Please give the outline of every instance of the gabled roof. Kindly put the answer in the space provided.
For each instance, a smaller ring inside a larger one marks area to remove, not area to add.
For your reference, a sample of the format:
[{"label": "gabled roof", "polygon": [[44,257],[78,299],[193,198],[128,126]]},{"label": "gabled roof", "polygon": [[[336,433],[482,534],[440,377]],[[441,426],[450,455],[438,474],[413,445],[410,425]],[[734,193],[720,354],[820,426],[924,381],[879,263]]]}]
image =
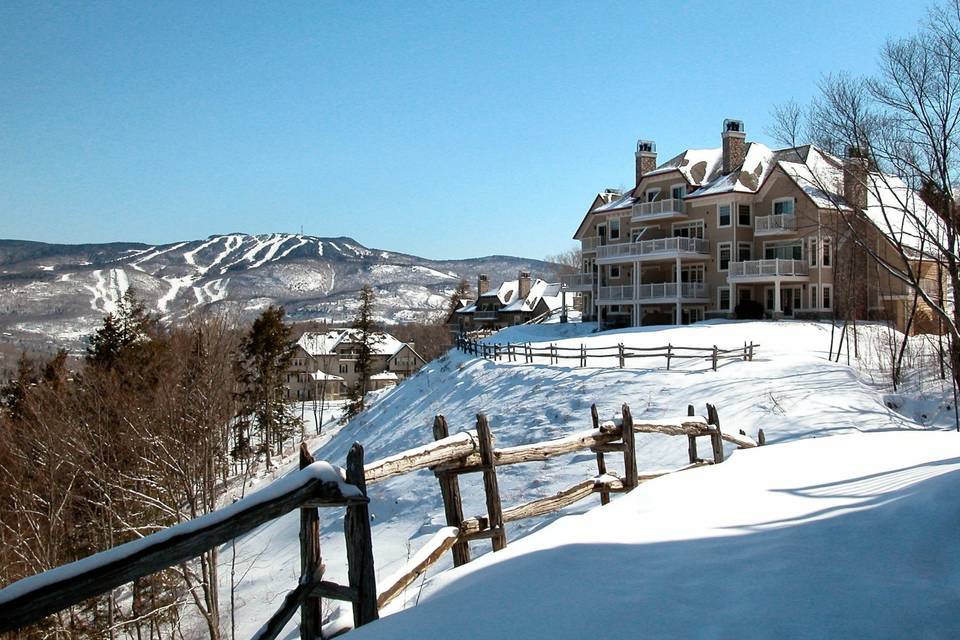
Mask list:
[{"label": "gabled roof", "polygon": [[741,165],[726,175],[719,175],[722,168],[722,148],[721,152],[721,161],[717,168],[717,174],[698,189],[685,196],[689,199],[726,193],[756,193],[764,182],[772,168],[776,154],[763,144],[751,142],[747,144],[744,160]]},{"label": "gabled roof", "polygon": [[[338,347],[344,344],[356,343],[359,339],[359,332],[355,330],[334,330],[321,333],[313,332],[304,333],[296,343],[312,356],[334,355]],[[383,332],[374,333],[376,341],[372,348],[372,354],[391,356],[403,348],[404,344],[391,335]]]},{"label": "gabled roof", "polygon": [[502,304],[506,304],[514,300],[519,288],[519,281],[516,280],[502,282],[498,287],[489,290],[483,293],[478,296],[478,302],[484,301],[489,302],[491,298],[496,298]]},{"label": "gabled roof", "polygon": [[640,181],[648,177],[660,175],[673,171],[679,171],[691,185],[698,186],[706,183],[716,178],[722,167],[722,148],[710,148],[706,149],[688,149],[660,165],[654,170],[643,175]]},{"label": "gabled roof", "polygon": [[[550,310],[558,309],[562,303],[560,283],[550,283],[538,278],[531,284],[530,293],[524,298],[510,296],[510,300],[506,300],[498,293],[502,291],[509,291],[513,293],[519,290],[519,282],[515,280],[502,283],[498,288],[481,296],[481,302],[484,298],[488,303],[494,296],[500,301],[501,307],[497,310],[504,313],[525,312],[533,311],[542,300]],[[456,313],[469,315],[476,311],[476,304],[472,304],[456,311]]]}]

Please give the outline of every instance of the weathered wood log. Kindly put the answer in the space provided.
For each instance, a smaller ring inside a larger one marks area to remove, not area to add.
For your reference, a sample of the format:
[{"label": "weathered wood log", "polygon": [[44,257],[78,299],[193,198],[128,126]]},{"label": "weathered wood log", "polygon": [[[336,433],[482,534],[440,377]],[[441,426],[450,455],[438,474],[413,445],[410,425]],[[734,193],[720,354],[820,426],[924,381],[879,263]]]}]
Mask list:
[{"label": "weathered wood log", "polygon": [[708,418],[708,422],[713,428],[710,434],[713,452],[714,462],[718,464],[724,461],[723,441],[718,414],[715,406],[707,403]]},{"label": "weathered wood log", "polygon": [[[612,443],[604,444],[600,443],[590,449],[596,452],[596,456],[598,472],[598,476],[602,476],[607,473],[603,451],[597,448],[599,447],[612,445]],[[595,404],[591,404],[591,419],[594,430],[600,432],[601,427],[598,410]],[[605,505],[609,503],[610,499],[610,492],[601,488],[600,493],[600,497],[601,505]]]},{"label": "weathered wood log", "polygon": [[629,488],[633,488],[637,486],[638,482],[638,474],[635,443],[635,432],[633,426],[633,421],[630,409],[627,404],[622,404],[622,436],[624,448],[623,452],[625,473],[624,478],[624,485]]},{"label": "weathered wood log", "polygon": [[753,448],[759,446],[758,442],[746,435],[742,434],[734,434],[726,432],[721,432],[721,439],[735,444],[740,448]]},{"label": "weathered wood log", "polygon": [[421,575],[445,553],[452,548],[459,538],[459,528],[447,527],[436,534],[417,552],[411,562],[407,563],[396,576],[388,580],[387,586],[381,589],[377,602],[379,608],[383,608]]},{"label": "weathered wood log", "polygon": [[601,453],[621,453],[626,450],[623,442],[615,442],[614,443],[604,444],[600,444],[590,447],[590,452]]},{"label": "weathered wood log", "polygon": [[[688,435],[688,455],[690,464],[695,463],[698,459],[697,441],[695,435]],[[689,404],[687,413],[688,417],[695,417],[695,405]]]},{"label": "weathered wood log", "polygon": [[758,446],[761,446],[765,445],[766,441],[765,436],[763,429],[758,430],[758,436],[757,440]]},{"label": "weathered wood log", "polygon": [[136,579],[188,561],[215,547],[244,534],[309,502],[327,507],[367,501],[366,497],[360,494],[343,495],[339,483],[316,476],[310,470],[298,471],[306,479],[299,484],[289,475],[292,488],[279,495],[255,493],[222,510],[219,517],[206,516],[198,521],[189,521],[110,550],[47,572],[49,579],[27,578],[30,582],[19,586],[17,582],[0,591],[0,632],[10,631],[38,621],[44,617]]},{"label": "weathered wood log", "polygon": [[531,517],[535,517],[559,510],[583,499],[592,493],[595,482],[592,478],[560,491],[551,496],[508,508],[503,511],[503,522],[510,522]]},{"label": "weathered wood log", "polygon": [[[311,507],[300,508],[300,526],[301,582],[312,580],[314,576],[323,574],[319,532],[319,516],[317,508]],[[301,605],[300,610],[300,640],[316,640],[320,634],[322,623],[322,610],[320,598],[314,595],[308,594]],[[305,442],[301,442],[299,453],[299,469],[304,469],[315,461]]]},{"label": "weathered wood log", "polygon": [[349,602],[356,602],[357,598],[357,592],[354,588],[337,584],[329,581],[321,581],[315,585],[310,594],[319,598],[324,597],[337,600]]},{"label": "weathered wood log", "polygon": [[462,432],[433,443],[405,451],[396,455],[372,462],[365,469],[368,485],[380,482],[392,477],[431,467],[443,463],[453,461],[479,451],[479,449],[474,436],[468,432]]},{"label": "weathered wood log", "polygon": [[477,415],[477,429],[480,451],[481,462],[484,466],[483,478],[487,509],[491,529],[499,529],[499,533],[492,538],[492,547],[495,552],[501,550],[506,547],[507,541],[505,531],[503,527],[502,506],[499,492],[493,446],[493,437],[486,416],[482,413]]},{"label": "weathered wood log", "polygon": [[[447,525],[459,528],[464,519],[462,507],[462,502],[457,475],[453,473],[437,472],[436,476],[438,480],[444,505],[445,516]],[[460,566],[470,561],[470,553],[469,546],[465,540],[454,543],[452,553],[455,566]],[[434,420],[433,433],[435,440],[442,440],[448,438],[448,426],[444,415],[437,415]]]},{"label": "weathered wood log", "polygon": [[[345,542],[347,555],[349,586],[357,591],[357,597],[353,607],[355,628],[378,619],[376,582],[369,512],[368,505],[364,504],[348,506],[344,519]],[[364,476],[363,449],[361,443],[355,442],[348,453],[346,471],[346,480],[355,486],[366,496],[366,485]]]},{"label": "weathered wood log", "polygon": [[253,640],[275,640],[292,617],[294,613],[308,598],[312,597],[312,591],[316,585],[312,582],[306,582],[298,585],[295,589],[288,593],[280,607],[262,627],[253,635]]}]

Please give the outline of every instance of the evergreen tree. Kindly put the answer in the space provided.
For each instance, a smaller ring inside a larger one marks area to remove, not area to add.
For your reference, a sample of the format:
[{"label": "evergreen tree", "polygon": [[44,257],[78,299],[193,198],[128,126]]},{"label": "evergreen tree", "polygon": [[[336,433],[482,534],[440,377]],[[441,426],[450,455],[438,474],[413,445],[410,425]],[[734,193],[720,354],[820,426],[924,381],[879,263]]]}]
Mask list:
[{"label": "evergreen tree", "polygon": [[377,329],[373,317],[373,307],[375,296],[373,289],[368,285],[363,285],[359,296],[360,306],[351,326],[351,338],[358,348],[356,364],[356,370],[359,375],[349,394],[350,403],[347,408],[345,417],[352,417],[364,410],[364,398],[372,371],[374,347],[383,340],[382,335],[377,333]]},{"label": "evergreen tree", "polygon": [[13,422],[18,422],[23,418],[26,399],[29,389],[37,380],[34,364],[27,356],[24,351],[18,359],[16,375],[0,389],[0,402]]},{"label": "evergreen tree", "polygon": [[150,335],[159,329],[159,321],[147,311],[143,302],[136,297],[133,289],[127,289],[117,304],[116,311],[105,316],[101,327],[89,338],[86,357],[89,363],[106,370],[115,368],[124,356],[132,355],[149,340]]},{"label": "evergreen tree", "polygon": [[250,331],[241,343],[238,366],[238,376],[242,389],[240,400],[241,410],[237,422],[238,432],[237,443],[240,453],[249,446],[251,428],[258,434],[260,441],[259,453],[265,454],[268,466],[272,464],[271,451],[281,455],[283,442],[300,428],[301,421],[296,416],[291,406],[284,402],[285,389],[284,382],[286,372],[294,353],[295,342],[291,338],[291,328],[284,323],[284,308],[271,306],[254,321]]},{"label": "evergreen tree", "polygon": [[448,316],[460,308],[460,302],[471,300],[470,293],[470,285],[467,280],[461,279],[455,290],[451,295],[448,310]]}]

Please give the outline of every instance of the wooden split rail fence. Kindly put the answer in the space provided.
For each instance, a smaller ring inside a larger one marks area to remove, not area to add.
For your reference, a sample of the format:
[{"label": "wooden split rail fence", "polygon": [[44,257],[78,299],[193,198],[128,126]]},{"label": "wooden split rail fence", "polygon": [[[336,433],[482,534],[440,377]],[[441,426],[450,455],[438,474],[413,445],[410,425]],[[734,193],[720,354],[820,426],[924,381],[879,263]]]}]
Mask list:
[{"label": "wooden split rail fence", "polygon": [[[146,575],[179,565],[294,509],[300,510],[301,577],[298,584],[254,637],[260,640],[275,639],[299,608],[301,640],[315,640],[321,636],[321,598],[352,602],[354,628],[375,620],[378,612],[450,550],[455,567],[470,562],[470,541],[489,539],[495,552],[507,547],[506,523],[558,511],[596,493],[606,505],[611,494],[631,491],[638,484],[666,474],[724,461],[723,441],[745,449],[765,443],[762,429],[756,441],[745,434],[722,431],[716,408],[708,403],[706,417],[697,417],[691,404],[686,417],[671,421],[654,422],[634,419],[625,403],[618,419],[601,421],[595,404],[591,408],[592,429],[549,441],[496,449],[487,416],[478,413],[475,430],[450,434],[446,418],[438,414],[433,423],[434,442],[364,465],[362,445],[355,443],[348,454],[344,476],[348,493],[338,483],[322,482],[308,474],[314,459],[302,444],[299,464],[305,481],[282,494],[263,500],[256,493],[232,505],[230,514],[203,526],[202,521],[186,522],[138,541],[139,550],[133,554],[106,552],[85,560],[89,568],[79,568],[56,580],[41,580],[28,588],[9,587],[0,591],[0,633],[35,623],[44,617]],[[375,576],[367,493],[367,486],[422,469],[432,469],[439,484],[447,525],[427,542],[407,564],[378,591]],[[503,508],[499,491],[496,467],[544,460],[585,450],[596,453],[597,475],[547,497]],[[347,551],[348,585],[323,580],[317,507],[345,506],[344,527]],[[637,464],[635,434],[654,433],[687,437],[689,464],[673,471],[640,473]],[[481,473],[487,510],[484,516],[465,517],[460,492],[460,476]],[[619,474],[607,467],[607,453],[622,457],[623,472]],[[697,439],[710,438],[711,455],[700,458]],[[18,589],[14,597],[4,597],[10,588]],[[345,629],[326,630],[325,638]]]},{"label": "wooden split rail fence", "polygon": [[669,344],[661,347],[633,347],[622,344],[588,348],[582,344],[578,347],[562,347],[552,343],[542,346],[534,346],[530,343],[488,344],[461,334],[456,338],[456,348],[465,353],[490,360],[532,364],[535,358],[546,358],[549,364],[560,364],[560,360],[575,360],[578,367],[587,367],[591,359],[617,360],[619,368],[624,368],[628,360],[640,358],[665,358],[667,371],[674,360],[697,359],[711,362],[712,369],[716,371],[720,360],[752,361],[756,350],[761,345],[745,341],[743,346],[731,349],[721,349],[714,345],[710,347],[688,347]]}]

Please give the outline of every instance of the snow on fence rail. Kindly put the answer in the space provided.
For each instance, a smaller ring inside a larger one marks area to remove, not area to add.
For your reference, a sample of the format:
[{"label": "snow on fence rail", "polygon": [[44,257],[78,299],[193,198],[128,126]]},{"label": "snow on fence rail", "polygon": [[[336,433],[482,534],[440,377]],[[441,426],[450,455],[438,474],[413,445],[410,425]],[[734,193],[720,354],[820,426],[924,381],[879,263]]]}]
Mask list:
[{"label": "snow on fence rail", "polygon": [[[322,630],[325,638],[375,620],[383,608],[449,550],[456,567],[470,561],[469,541],[489,538],[495,552],[507,545],[505,523],[555,512],[599,492],[601,505],[609,502],[610,494],[630,491],[639,484],[659,476],[724,461],[723,440],[745,449],[765,443],[762,429],[756,441],[741,432],[737,434],[722,431],[715,406],[707,404],[707,418],[695,416],[692,404],[684,418],[652,422],[634,420],[627,404],[623,404],[620,419],[601,422],[595,404],[591,408],[592,429],[554,440],[495,449],[493,435],[485,414],[476,416],[476,430],[450,434],[444,415],[435,416],[432,443],[363,465],[363,447],[356,442],[348,453],[346,472],[315,461],[305,446],[301,444],[301,470],[224,509],[68,565],[20,581],[0,590],[0,634],[37,622],[45,616],[143,576],[175,566],[294,509],[300,509],[301,576],[298,584],[254,637],[263,640],[276,638],[299,607],[301,614],[300,639],[315,640],[321,636],[321,597],[353,603],[352,625],[336,620]],[[374,569],[366,485],[427,468],[434,472],[442,496],[447,527],[434,536],[378,592]],[[597,476],[549,496],[503,509],[501,502],[496,467],[542,460],[588,449],[596,454]],[[322,580],[318,507],[347,506],[344,519],[349,581],[348,587]],[[677,470],[638,473],[635,433],[656,433],[688,437],[689,464]],[[472,473],[482,473],[487,515],[464,518],[458,476]],[[623,459],[623,475],[607,469],[605,454],[620,453]],[[698,437],[710,437],[712,455],[706,459],[698,457]]]},{"label": "snow on fence rail", "polygon": [[712,369],[716,371],[720,360],[733,360],[752,361],[759,344],[744,342],[743,346],[730,349],[721,349],[714,345],[710,347],[688,347],[669,344],[659,347],[633,347],[622,344],[588,348],[582,344],[578,347],[562,347],[552,343],[545,346],[534,346],[530,343],[487,344],[465,335],[457,335],[456,348],[462,352],[494,361],[521,362],[527,364],[535,363],[535,358],[546,358],[549,364],[560,364],[560,360],[576,360],[579,367],[587,367],[591,358],[596,359],[617,359],[619,368],[625,368],[627,360],[638,358],[666,358],[666,369],[670,371],[672,360],[698,359],[709,361]]}]

